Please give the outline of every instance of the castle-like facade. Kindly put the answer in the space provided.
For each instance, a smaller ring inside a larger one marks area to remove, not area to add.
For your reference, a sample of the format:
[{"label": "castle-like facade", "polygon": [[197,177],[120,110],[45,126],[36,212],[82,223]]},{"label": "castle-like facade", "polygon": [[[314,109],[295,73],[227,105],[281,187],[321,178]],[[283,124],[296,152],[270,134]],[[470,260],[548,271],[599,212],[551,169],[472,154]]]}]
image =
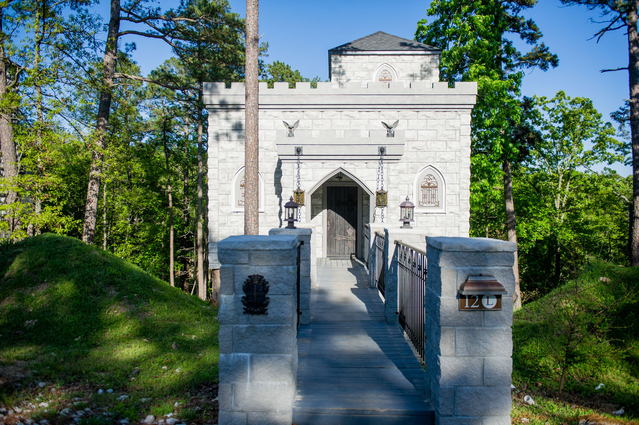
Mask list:
[{"label": "castle-like facade", "polygon": [[[470,162],[470,123],[477,90],[476,83],[457,83],[453,89],[439,81],[439,50],[417,42],[378,32],[329,50],[330,82],[320,83],[313,89],[309,83],[298,83],[291,89],[287,83],[276,83],[271,90],[262,82],[259,88],[259,184],[260,234],[268,234],[269,229],[286,226],[283,207],[298,187],[306,196],[297,227],[308,227],[313,229],[312,253],[315,258],[357,256],[361,258],[365,250],[364,226],[399,227],[400,204],[408,197],[415,206],[413,228],[425,235],[440,236],[469,236]],[[244,170],[244,83],[233,83],[229,89],[222,83],[206,83],[204,99],[209,113],[208,179],[210,267],[218,268],[217,242],[229,236],[243,234]],[[376,191],[387,191],[387,208],[376,208]]]}]

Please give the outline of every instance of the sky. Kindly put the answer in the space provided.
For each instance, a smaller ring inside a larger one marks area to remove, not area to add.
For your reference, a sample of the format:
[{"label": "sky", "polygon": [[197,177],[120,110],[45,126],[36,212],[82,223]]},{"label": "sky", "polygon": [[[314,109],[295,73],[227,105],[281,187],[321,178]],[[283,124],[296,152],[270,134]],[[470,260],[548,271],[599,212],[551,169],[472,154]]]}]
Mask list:
[{"label": "sky", "polygon": [[[269,43],[267,62],[281,61],[300,71],[307,78],[319,77],[323,81],[328,79],[328,49],[379,31],[413,40],[418,20],[426,18],[430,1],[406,0],[324,0],[320,2],[305,0],[261,0],[260,5],[259,30],[262,40]],[[552,97],[561,89],[570,97],[589,97],[606,120],[610,119],[610,113],[618,109],[629,96],[627,71],[601,73],[600,70],[628,66],[627,37],[623,29],[607,34],[599,42],[591,38],[603,25],[592,21],[602,21],[597,12],[589,11],[584,7],[565,7],[557,0],[539,0],[537,6],[524,12],[525,17],[534,20],[544,34],[543,40],[559,58],[559,67],[545,72],[538,70],[528,71],[523,81],[522,94]],[[132,55],[146,74],[171,55],[170,49],[154,41],[125,39],[126,42],[135,41],[138,49]],[[229,0],[232,11],[245,16],[246,0]],[[617,170],[625,176],[631,173],[630,167],[616,166]]]}]

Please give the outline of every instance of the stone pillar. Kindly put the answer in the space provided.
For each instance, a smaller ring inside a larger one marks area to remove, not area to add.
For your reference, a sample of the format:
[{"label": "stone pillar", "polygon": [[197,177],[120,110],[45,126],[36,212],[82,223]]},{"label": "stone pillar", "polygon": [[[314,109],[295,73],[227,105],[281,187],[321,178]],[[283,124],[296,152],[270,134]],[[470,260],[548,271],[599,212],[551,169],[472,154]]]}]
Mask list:
[{"label": "stone pillar", "polygon": [[269,231],[269,235],[292,235],[297,237],[299,241],[304,243],[301,247],[300,280],[300,299],[301,313],[300,323],[304,325],[310,324],[310,309],[311,287],[311,243],[312,229],[308,228],[298,228],[294,229],[280,228],[274,228]]},{"label": "stone pillar", "polygon": [[[219,333],[219,425],[251,425],[256,424],[290,425],[292,421],[292,407],[296,393],[297,357],[297,344],[296,279],[297,237],[293,235],[277,236],[232,236],[218,243],[218,257],[221,264],[221,299],[219,313],[220,328]],[[250,275],[261,274],[269,284],[269,300],[267,315],[255,315],[245,314],[242,302],[244,283]]]},{"label": "stone pillar", "polygon": [[[512,319],[515,279],[513,271],[515,243],[483,238],[437,237],[427,237],[428,278],[425,299],[425,320],[426,342],[425,352],[426,374],[426,390],[435,410],[437,424],[510,424],[512,356]],[[468,277],[480,275],[493,275],[507,289],[507,294],[502,295],[502,309],[498,311],[460,311],[458,290]]]}]

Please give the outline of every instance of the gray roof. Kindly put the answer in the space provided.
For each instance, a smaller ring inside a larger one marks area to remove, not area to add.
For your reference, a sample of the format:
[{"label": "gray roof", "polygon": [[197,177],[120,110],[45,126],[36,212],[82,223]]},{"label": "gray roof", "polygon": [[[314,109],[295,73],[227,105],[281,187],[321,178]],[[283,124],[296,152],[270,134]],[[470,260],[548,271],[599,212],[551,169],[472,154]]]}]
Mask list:
[{"label": "gray roof", "polygon": [[334,54],[347,54],[351,52],[380,51],[393,51],[406,53],[410,52],[419,53],[441,53],[440,49],[421,43],[411,40],[405,39],[379,31],[372,34],[339,46],[329,50],[329,55]]}]

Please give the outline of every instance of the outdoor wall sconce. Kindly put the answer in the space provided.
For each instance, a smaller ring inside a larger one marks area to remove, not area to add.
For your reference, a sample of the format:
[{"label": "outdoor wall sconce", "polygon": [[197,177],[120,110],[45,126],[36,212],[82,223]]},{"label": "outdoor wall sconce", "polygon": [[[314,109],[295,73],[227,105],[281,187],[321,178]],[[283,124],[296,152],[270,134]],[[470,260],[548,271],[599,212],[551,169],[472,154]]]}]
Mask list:
[{"label": "outdoor wall sconce", "polygon": [[285,221],[289,222],[286,228],[291,229],[295,229],[294,223],[297,221],[298,204],[294,200],[291,196],[290,201],[285,204]]},{"label": "outdoor wall sconce", "polygon": [[460,286],[459,293],[459,310],[469,311],[492,310],[501,310],[501,296],[507,294],[505,287],[496,280],[494,276],[486,275],[480,275],[478,276],[469,276],[464,283]]},{"label": "outdoor wall sconce", "polygon": [[400,204],[400,220],[398,221],[403,221],[403,225],[402,228],[406,228],[408,229],[412,228],[410,225],[411,222],[414,222],[414,209],[415,207],[413,203],[409,201],[409,197],[407,196],[405,201]]},{"label": "outdoor wall sconce", "polygon": [[379,208],[383,208],[387,207],[387,191],[386,191],[382,189],[376,191],[376,207]]}]

